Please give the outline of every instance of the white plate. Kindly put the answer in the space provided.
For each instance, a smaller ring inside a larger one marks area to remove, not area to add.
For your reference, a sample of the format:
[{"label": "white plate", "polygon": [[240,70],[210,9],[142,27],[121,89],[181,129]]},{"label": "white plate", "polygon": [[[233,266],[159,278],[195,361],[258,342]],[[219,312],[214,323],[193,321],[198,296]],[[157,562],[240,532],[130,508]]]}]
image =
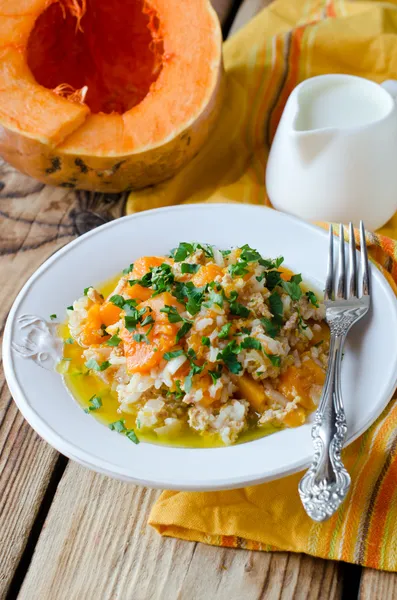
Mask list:
[{"label": "white plate", "polygon": [[[322,230],[272,209],[234,204],[209,204],[184,206],[144,212],[114,221],[86,234],[64,247],[42,265],[23,288],[12,307],[6,326],[4,340],[4,364],[7,381],[18,407],[31,425],[44,439],[62,453],[90,468],[121,479],[154,487],[190,490],[215,490],[256,484],[298,471],[309,464],[313,452],[309,423],[295,429],[287,429],[261,439],[236,446],[208,449],[182,449],[142,443],[135,445],[86,414],[70,396],[58,374],[42,368],[32,361],[20,358],[11,348],[11,341],[18,341],[19,332],[18,317],[28,314],[38,315],[46,319],[53,313],[64,318],[66,306],[70,305],[87,285],[94,285],[109,278],[140,256],[166,253],[181,241],[197,240],[225,248],[248,243],[267,257],[284,256],[286,265],[298,272],[302,272],[305,280],[323,290],[327,253],[327,234]],[[372,268],[373,308],[367,318],[352,330],[349,336],[342,368],[344,397],[348,424],[348,444],[352,441],[374,421],[389,401],[397,384],[397,301],[389,285],[377,269]]]}]

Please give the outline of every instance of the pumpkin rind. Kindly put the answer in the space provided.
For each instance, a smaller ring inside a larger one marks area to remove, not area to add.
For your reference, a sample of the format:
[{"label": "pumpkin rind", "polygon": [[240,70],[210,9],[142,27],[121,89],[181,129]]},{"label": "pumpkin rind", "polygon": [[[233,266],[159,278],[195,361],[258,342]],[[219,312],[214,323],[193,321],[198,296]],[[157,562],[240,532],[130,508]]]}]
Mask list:
[{"label": "pumpkin rind", "polygon": [[[203,69],[203,83],[197,93],[198,103],[189,106],[181,96],[182,82],[178,80],[183,72],[183,39],[178,40],[176,30],[171,38],[164,37],[164,47],[168,50],[174,46],[181,55],[181,65],[165,65],[159,77],[141,103],[122,114],[92,114],[87,105],[69,101],[37,83],[27,65],[26,50],[30,33],[37,18],[49,4],[47,0],[14,0],[15,10],[12,16],[1,10],[4,0],[0,1],[0,153],[3,158],[21,171],[46,183],[63,187],[112,192],[143,188],[170,178],[199,152],[215,123],[221,107],[224,85],[221,52],[221,31],[216,15],[207,0],[184,0],[205,22],[209,56],[208,63]],[[156,5],[161,20],[162,12],[172,5],[175,11],[181,6],[178,0],[152,0],[151,4]],[[202,32],[195,40],[200,56],[204,53],[207,42]],[[186,83],[188,93],[195,93],[193,74]],[[170,108],[161,121],[161,103]],[[175,93],[171,86],[172,82],[180,87]],[[197,66],[198,58],[193,58],[191,64]],[[168,23],[164,17],[164,28]]]}]

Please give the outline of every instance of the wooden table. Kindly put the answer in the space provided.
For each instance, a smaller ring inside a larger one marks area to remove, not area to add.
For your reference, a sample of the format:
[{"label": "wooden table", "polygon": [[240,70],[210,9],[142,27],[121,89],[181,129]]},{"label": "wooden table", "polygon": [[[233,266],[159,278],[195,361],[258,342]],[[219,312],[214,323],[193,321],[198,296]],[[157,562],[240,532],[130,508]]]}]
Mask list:
[{"label": "wooden table", "polygon": [[[390,599],[397,596],[397,575],[290,553],[265,553],[219,548],[161,537],[146,525],[148,514],[160,492],[119,482],[89,471],[60,455],[36,435],[16,408],[5,383],[4,376],[0,377],[0,598],[19,598],[23,600],[102,600],[115,599],[154,600],[158,599],[215,600],[298,598]],[[65,243],[94,227],[123,214],[127,194],[112,195],[47,187],[18,173],[6,165],[0,165],[0,326],[2,332],[9,308],[23,283],[42,262]],[[267,4],[269,0],[213,0],[226,34],[236,30]]]}]

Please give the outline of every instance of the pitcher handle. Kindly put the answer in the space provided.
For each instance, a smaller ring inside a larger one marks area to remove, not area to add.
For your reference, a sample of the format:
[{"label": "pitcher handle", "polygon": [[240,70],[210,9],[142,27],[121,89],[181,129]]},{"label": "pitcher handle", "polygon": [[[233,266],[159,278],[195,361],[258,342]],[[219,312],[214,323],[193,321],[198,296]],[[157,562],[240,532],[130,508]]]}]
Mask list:
[{"label": "pitcher handle", "polygon": [[380,84],[382,88],[386,90],[392,97],[395,100],[397,100],[397,80],[393,80],[391,79],[385,81]]}]

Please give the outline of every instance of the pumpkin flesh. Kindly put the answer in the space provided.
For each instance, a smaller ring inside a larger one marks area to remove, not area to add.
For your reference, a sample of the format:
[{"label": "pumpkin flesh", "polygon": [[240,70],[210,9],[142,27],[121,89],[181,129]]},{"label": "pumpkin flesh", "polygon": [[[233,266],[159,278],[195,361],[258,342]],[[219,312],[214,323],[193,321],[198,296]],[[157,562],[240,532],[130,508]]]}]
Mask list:
[{"label": "pumpkin flesh", "polygon": [[86,9],[77,26],[75,16],[59,2],[51,4],[38,18],[30,35],[27,48],[27,62],[37,82],[49,89],[55,89],[59,86],[66,83],[76,90],[88,86],[85,102],[93,113],[124,113],[142,101],[162,69],[163,45],[158,31],[159,21],[155,12],[151,13],[141,0],[107,0],[103,2],[87,0]]},{"label": "pumpkin flesh", "polygon": [[[12,165],[47,183],[87,189],[114,191],[143,187],[169,178],[195,155],[207,138],[220,110],[222,85],[221,38],[219,24],[208,0],[185,0],[182,12],[179,0],[109,0],[102,2],[87,0],[14,0],[12,14],[5,0],[0,1],[0,152]],[[70,9],[76,5],[81,8],[79,17]],[[85,90],[81,97],[72,95],[75,90]],[[54,170],[54,158],[60,167]]]}]

